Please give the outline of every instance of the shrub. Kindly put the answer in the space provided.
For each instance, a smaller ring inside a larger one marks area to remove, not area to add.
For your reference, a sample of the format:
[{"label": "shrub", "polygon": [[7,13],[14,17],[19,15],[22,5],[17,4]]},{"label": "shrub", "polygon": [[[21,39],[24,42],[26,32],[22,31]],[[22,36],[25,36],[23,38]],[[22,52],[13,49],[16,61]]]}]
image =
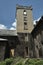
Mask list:
[{"label": "shrub", "polygon": [[15,65],[22,65],[22,62],[19,63]]},{"label": "shrub", "polygon": [[6,64],[6,65],[10,65],[13,61],[13,58],[10,58],[5,60]]},{"label": "shrub", "polygon": [[6,62],[2,61],[1,63],[0,61],[0,65],[6,65]]},{"label": "shrub", "polygon": [[35,65],[43,65],[43,60],[39,60],[41,61],[37,61]]},{"label": "shrub", "polygon": [[[15,65],[43,65],[43,59],[28,59],[26,60],[26,58],[15,57],[17,58],[10,58],[3,60],[5,61],[0,62],[0,65],[12,65],[10,64]],[[25,60],[27,61],[24,63],[23,63]]]},{"label": "shrub", "polygon": [[43,65],[43,58],[42,60],[40,59],[28,59],[25,64],[26,65]]},{"label": "shrub", "polygon": [[13,62],[13,58],[8,58],[10,59],[5,59],[4,61],[0,62],[0,65],[9,65]]}]

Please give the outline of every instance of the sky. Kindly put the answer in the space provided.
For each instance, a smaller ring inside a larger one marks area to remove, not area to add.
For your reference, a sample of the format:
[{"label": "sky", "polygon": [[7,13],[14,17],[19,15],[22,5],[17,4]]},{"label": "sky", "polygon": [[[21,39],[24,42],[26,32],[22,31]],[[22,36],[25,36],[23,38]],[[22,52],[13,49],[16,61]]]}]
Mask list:
[{"label": "sky", "polygon": [[15,24],[16,18],[15,16],[16,12],[16,4],[27,6],[28,6],[32,5],[33,11],[32,10],[33,17],[33,21],[38,19],[39,18],[43,15],[43,0],[0,0],[0,29],[4,28],[5,29],[10,29],[10,30],[15,28],[16,26],[16,22]]}]

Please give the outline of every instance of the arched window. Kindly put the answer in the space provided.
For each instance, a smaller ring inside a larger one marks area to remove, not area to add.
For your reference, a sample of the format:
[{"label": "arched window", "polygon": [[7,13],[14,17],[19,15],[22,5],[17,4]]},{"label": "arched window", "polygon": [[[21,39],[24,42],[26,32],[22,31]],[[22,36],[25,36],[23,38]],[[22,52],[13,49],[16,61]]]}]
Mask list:
[{"label": "arched window", "polygon": [[25,15],[27,15],[27,13],[25,9],[23,13]]}]

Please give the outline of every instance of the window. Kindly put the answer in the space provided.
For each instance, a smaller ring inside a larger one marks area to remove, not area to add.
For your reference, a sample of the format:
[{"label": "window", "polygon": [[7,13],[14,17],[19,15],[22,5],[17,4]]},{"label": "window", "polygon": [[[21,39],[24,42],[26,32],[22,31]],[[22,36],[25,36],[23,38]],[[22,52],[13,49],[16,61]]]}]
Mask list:
[{"label": "window", "polygon": [[25,15],[27,15],[27,13],[25,9],[23,13]]},{"label": "window", "polygon": [[27,17],[24,17],[24,21],[27,21]]},{"label": "window", "polygon": [[24,22],[24,25],[27,25],[27,22]]},{"label": "window", "polygon": [[28,22],[24,22],[24,30],[28,30],[27,23]]},{"label": "window", "polygon": [[28,41],[28,35],[29,34],[25,33],[25,41]]},{"label": "window", "polygon": [[35,46],[38,48],[38,45]]}]

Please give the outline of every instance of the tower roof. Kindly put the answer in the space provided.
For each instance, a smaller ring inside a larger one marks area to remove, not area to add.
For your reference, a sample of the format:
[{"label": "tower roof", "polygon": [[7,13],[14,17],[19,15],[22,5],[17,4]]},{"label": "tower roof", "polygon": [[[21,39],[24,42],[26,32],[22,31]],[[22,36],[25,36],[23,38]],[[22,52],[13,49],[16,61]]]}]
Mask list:
[{"label": "tower roof", "polygon": [[32,10],[33,9],[32,6],[27,6],[17,5],[16,8],[19,9],[25,9]]}]

